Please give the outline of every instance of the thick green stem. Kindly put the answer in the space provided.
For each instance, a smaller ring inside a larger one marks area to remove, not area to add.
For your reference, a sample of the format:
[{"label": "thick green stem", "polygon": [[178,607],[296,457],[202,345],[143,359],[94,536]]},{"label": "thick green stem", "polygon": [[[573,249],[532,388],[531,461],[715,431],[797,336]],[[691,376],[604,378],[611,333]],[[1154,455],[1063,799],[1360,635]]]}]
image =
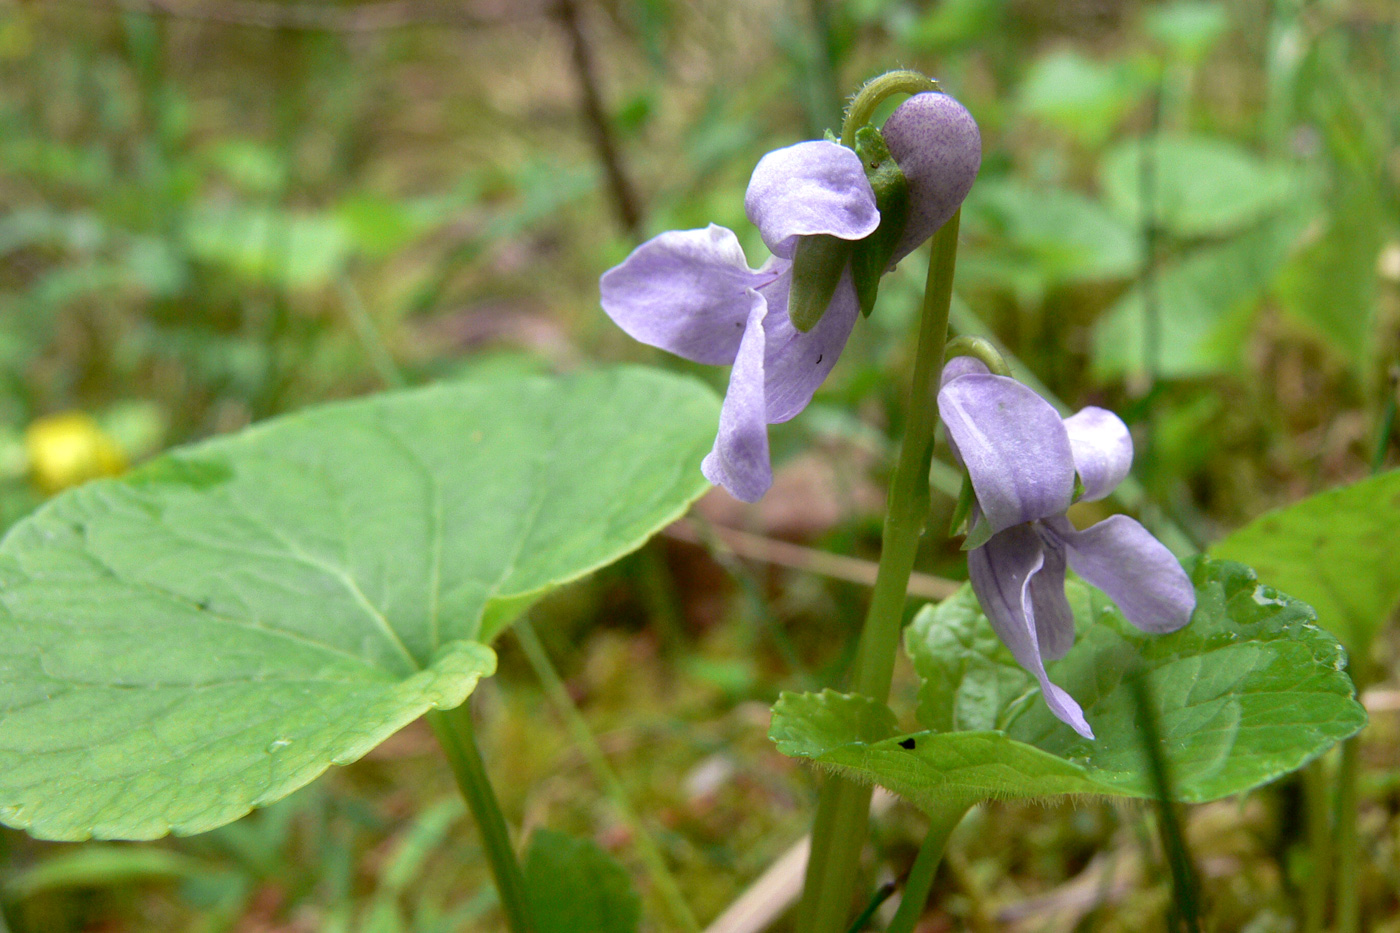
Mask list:
[{"label": "thick green stem", "polygon": [[1332,840],[1328,802],[1328,782],[1324,762],[1319,759],[1310,763],[1302,773],[1306,811],[1306,826],[1311,863],[1310,876],[1305,886],[1303,933],[1322,933],[1325,927],[1332,866]]},{"label": "thick green stem", "polygon": [[899,906],[890,924],[885,933],[911,933],[927,901],[937,870],[950,835],[967,812],[970,807],[957,805],[948,807],[942,812],[934,815],[928,832],[907,878]]},{"label": "thick green stem", "polygon": [[1336,904],[1335,933],[1356,933],[1360,930],[1359,863],[1359,841],[1357,827],[1359,812],[1358,790],[1360,738],[1354,736],[1343,743],[1337,776],[1335,824],[1336,844],[1335,862]]},{"label": "thick green stem", "polygon": [[624,787],[612,768],[587,723],[578,709],[528,619],[522,618],[515,623],[513,630],[529,662],[558,713],[563,717],[574,741],[594,776],[627,824],[652,884],[667,909],[673,927],[689,933],[699,933],[701,928],[667,867],[661,851],[631,805]]},{"label": "thick green stem", "polygon": [[[852,690],[882,702],[888,698],[902,623],[906,591],[929,506],[928,476],[937,417],[935,394],[942,367],[958,235],[959,214],[955,214],[933,237],[930,262],[909,399],[906,433],[892,480],[877,578],[858,649]],[[823,787],[819,801],[798,926],[799,933],[843,933],[849,916],[859,859],[866,833],[871,788],[832,776]]]},{"label": "thick green stem", "polygon": [[536,929],[530,912],[523,874],[513,848],[506,823],[489,780],[475,740],[473,723],[469,703],[452,710],[427,713],[427,718],[452,768],[459,788],[477,824],[487,858],[495,880],[503,913],[510,933],[533,933]]}]

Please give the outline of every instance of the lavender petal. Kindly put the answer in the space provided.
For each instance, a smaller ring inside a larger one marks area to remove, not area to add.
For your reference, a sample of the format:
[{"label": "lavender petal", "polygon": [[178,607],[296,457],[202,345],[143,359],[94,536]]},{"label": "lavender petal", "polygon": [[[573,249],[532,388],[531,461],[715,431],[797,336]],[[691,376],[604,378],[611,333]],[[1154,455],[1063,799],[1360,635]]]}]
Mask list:
[{"label": "lavender petal", "polygon": [[1065,594],[1066,560],[1063,550],[1050,542],[1044,542],[1044,563],[1041,570],[1030,577],[1029,587],[1040,654],[1044,661],[1054,661],[1064,657],[1073,645],[1075,634],[1075,623],[1073,613]]},{"label": "lavender petal", "polygon": [[766,337],[763,324],[768,311],[767,302],[757,291],[749,290],[750,311],[742,342],[736,356],[721,411],[718,434],[713,449],[702,461],[701,469],[704,476],[713,483],[722,486],[738,499],[748,502],[757,502],[773,483],[767,434],[764,361]]},{"label": "lavender petal", "polygon": [[1092,739],[1093,734],[1078,703],[1064,690],[1051,682],[1045,669],[1038,637],[1031,581],[1044,566],[1044,549],[1038,536],[1029,526],[1017,526],[996,535],[985,546],[969,551],[968,566],[971,583],[982,607],[997,634],[1021,666],[1037,678],[1044,698],[1052,713],[1082,736]]},{"label": "lavender petal", "polygon": [[941,374],[940,387],[962,375],[977,374],[981,375],[990,374],[990,371],[984,363],[976,357],[965,355],[956,355],[947,360]]},{"label": "lavender petal", "polygon": [[1074,468],[1072,450],[1063,422],[1054,408],[1032,390],[1010,378],[993,375],[968,374],[949,381],[938,393],[939,411],[969,473],[979,505],[995,533],[1037,519],[1063,514],[1071,503],[1074,489]]},{"label": "lavender petal", "polygon": [[1177,630],[1188,623],[1195,606],[1195,591],[1188,576],[1171,552],[1133,518],[1116,515],[1079,532],[1063,517],[1042,523],[1066,548],[1070,566],[1082,577],[1110,597],[1130,623],[1147,632],[1165,633]]},{"label": "lavender petal", "polygon": [[1101,408],[1090,406],[1063,421],[1069,437],[1076,469],[1084,486],[1083,500],[1088,501],[1099,500],[1109,495],[1128,474],[1133,458],[1133,442],[1127,426],[1116,414]]},{"label": "lavender petal", "polygon": [[851,150],[830,141],[810,141],[770,152],[761,159],[751,177],[745,200],[747,216],[758,227],[764,241],[776,257],[792,259],[799,235],[827,234],[848,240],[860,240],[878,228],[879,216],[873,192],[859,157]]},{"label": "lavender petal", "polygon": [[778,270],[750,270],[734,232],[713,224],[704,229],[666,232],[640,245],[622,263],[605,273],[600,280],[602,308],[632,338],[702,364],[727,365],[735,361],[752,307],[746,293],[774,280]]},{"label": "lavender petal", "polygon": [[848,268],[840,281],[826,312],[813,329],[805,333],[796,330],[786,312],[787,292],[792,277],[785,275],[762,290],[770,310],[763,323],[766,334],[766,350],[765,357],[767,421],[775,424],[790,420],[806,407],[839,358],[859,315],[858,302]]}]

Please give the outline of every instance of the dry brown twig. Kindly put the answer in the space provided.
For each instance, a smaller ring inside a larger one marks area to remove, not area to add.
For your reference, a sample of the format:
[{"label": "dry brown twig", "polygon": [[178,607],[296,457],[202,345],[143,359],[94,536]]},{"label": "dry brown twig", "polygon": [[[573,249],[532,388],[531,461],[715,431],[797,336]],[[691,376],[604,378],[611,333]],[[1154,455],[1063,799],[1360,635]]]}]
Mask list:
[{"label": "dry brown twig", "polygon": [[[790,568],[873,587],[877,567],[873,562],[830,553],[730,528],[711,526],[714,541],[741,558]],[[916,572],[911,575],[908,592],[909,596],[936,601],[941,601],[956,592],[960,585],[954,581]],[[668,527],[663,533],[673,539],[702,546],[710,545],[710,539],[687,520],[681,520]]]}]

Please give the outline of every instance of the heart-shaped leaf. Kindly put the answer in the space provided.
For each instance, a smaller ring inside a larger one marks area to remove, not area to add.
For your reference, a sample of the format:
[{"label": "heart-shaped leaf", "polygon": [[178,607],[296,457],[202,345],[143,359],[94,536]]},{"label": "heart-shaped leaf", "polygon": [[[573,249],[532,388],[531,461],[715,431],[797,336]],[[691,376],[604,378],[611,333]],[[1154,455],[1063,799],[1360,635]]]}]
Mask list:
[{"label": "heart-shaped leaf", "polygon": [[292,792],[334,764],[351,762],[425,711],[459,706],[496,663],[488,642],[542,592],[614,560],[675,518],[707,487],[696,466],[713,439],[718,403],[711,392],[694,382],[639,368],[555,380],[535,378],[448,385],[326,406],[168,454],[123,479],[93,483],[62,495],[10,531],[0,551],[0,820],[45,838],[144,838],[206,831]]},{"label": "heart-shaped leaf", "polygon": [[1035,797],[1086,793],[1136,797],[1155,797],[1137,721],[1140,713],[1129,678],[1141,677],[1162,737],[1161,748],[1178,800],[1205,801],[1248,790],[1296,768],[1365,725],[1365,713],[1355,701],[1340,645],[1314,623],[1310,607],[1259,584],[1252,571],[1237,564],[1200,560],[1193,573],[1199,604],[1190,626],[1158,637],[1134,629],[1101,593],[1073,583],[1068,592],[1076,615],[1077,642],[1066,658],[1048,666],[1051,677],[1081,703],[1098,739],[1086,742],[1047,710],[1034,683],[996,638],[969,589],[920,613],[910,627],[906,643],[924,683],[917,714],[930,731],[899,736],[892,713],[867,698],[832,693],[783,696],[775,707],[771,735],[783,752],[830,766],[852,778],[881,784],[929,810],[994,797]]},{"label": "heart-shaped leaf", "polygon": [[1400,536],[1400,470],[1393,470],[1348,486],[1323,492],[1286,507],[1266,513],[1210,548],[1213,556],[1250,562],[1263,581],[1307,601],[1316,610],[1319,624],[1337,636],[1350,653],[1354,668],[1364,666],[1374,635],[1400,601],[1400,558],[1392,545]]}]

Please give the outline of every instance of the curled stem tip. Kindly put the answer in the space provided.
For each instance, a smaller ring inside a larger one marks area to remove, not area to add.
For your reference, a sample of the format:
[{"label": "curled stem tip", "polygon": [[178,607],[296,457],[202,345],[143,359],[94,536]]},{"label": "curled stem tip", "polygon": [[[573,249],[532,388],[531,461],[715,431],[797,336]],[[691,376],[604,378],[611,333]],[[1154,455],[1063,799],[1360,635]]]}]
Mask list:
[{"label": "curled stem tip", "polygon": [[936,81],[918,72],[910,70],[900,70],[885,73],[868,81],[855,95],[846,113],[842,128],[841,143],[848,148],[854,148],[856,131],[869,123],[877,107],[887,98],[896,94],[913,94],[941,91],[940,85]]},{"label": "curled stem tip", "polygon": [[945,362],[957,356],[968,356],[978,359],[995,375],[1011,377],[1011,370],[999,351],[985,338],[964,335],[947,342],[945,353]]}]

